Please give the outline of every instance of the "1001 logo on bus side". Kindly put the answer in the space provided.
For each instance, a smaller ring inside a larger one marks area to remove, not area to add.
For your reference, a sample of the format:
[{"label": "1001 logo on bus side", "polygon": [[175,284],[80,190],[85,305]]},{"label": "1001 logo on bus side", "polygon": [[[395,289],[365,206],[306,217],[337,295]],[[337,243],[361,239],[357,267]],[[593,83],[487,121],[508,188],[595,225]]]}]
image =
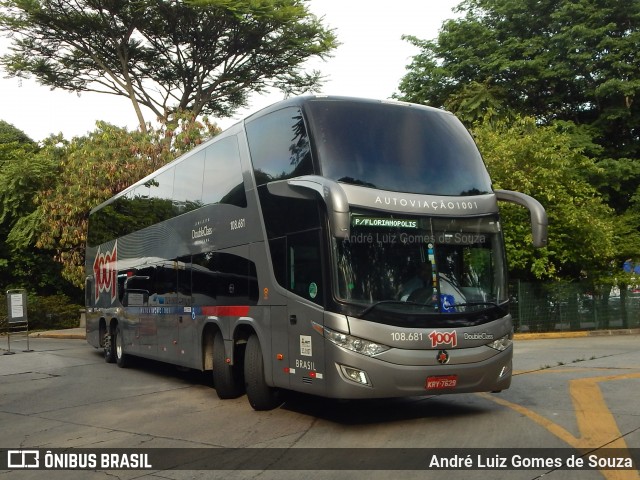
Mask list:
[{"label": "1001 logo on bus side", "polygon": [[115,300],[117,292],[117,241],[112,250],[102,253],[99,246],[93,265],[93,271],[95,279],[95,301],[97,303],[102,292],[106,292],[110,293],[111,303]]}]

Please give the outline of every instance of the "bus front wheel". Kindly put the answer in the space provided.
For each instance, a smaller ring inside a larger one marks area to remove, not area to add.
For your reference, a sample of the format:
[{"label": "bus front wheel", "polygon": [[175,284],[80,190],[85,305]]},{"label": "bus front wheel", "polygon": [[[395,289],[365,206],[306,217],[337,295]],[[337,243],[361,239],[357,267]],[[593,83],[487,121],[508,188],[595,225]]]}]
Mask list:
[{"label": "bus front wheel", "polygon": [[213,381],[217,394],[220,399],[227,399],[236,398],[242,395],[244,391],[242,379],[238,367],[227,365],[224,346],[224,340],[221,332],[217,332],[214,338],[213,349]]},{"label": "bus front wheel", "polygon": [[268,386],[265,379],[264,368],[264,361],[258,336],[254,334],[249,337],[246,347],[244,367],[245,384],[247,396],[250,404],[255,410],[270,410],[275,408],[282,403],[280,392],[275,388]]}]

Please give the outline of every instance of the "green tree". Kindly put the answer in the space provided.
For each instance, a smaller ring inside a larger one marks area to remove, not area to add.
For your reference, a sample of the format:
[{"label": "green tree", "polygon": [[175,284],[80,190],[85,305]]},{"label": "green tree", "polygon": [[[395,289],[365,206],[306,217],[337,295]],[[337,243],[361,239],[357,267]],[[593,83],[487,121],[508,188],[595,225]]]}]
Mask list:
[{"label": "green tree", "polygon": [[62,276],[79,288],[84,284],[84,255],[87,232],[88,211],[165,164],[196,146],[205,138],[219,133],[219,129],[211,123],[196,121],[190,113],[168,119],[171,126],[165,125],[145,133],[138,130],[133,132],[102,122],[98,122],[96,131],[63,144],[49,144],[44,147],[41,155],[62,158],[58,164],[57,181],[42,189],[36,197],[38,223],[32,225],[31,234],[36,236],[38,248],[54,251],[56,260],[62,264]]},{"label": "green tree", "polygon": [[524,208],[500,203],[510,270],[519,278],[573,278],[586,277],[594,279],[611,272],[612,262],[619,261],[618,220],[598,192],[587,180],[588,175],[598,175],[599,166],[575,147],[571,135],[553,126],[541,126],[531,117],[521,117],[510,120],[487,121],[473,127],[472,131],[485,160],[496,189],[516,190],[531,195],[543,204],[549,217],[549,246],[538,250],[530,246],[530,229],[528,213]]},{"label": "green tree", "polygon": [[15,260],[11,246],[6,240],[21,215],[30,213],[30,205],[29,193],[34,188],[23,184],[27,182],[33,182],[33,179],[24,178],[22,174],[23,168],[29,164],[29,159],[37,150],[37,144],[30,139],[26,134],[7,122],[0,121],[0,242],[0,271],[4,280],[3,286],[12,284],[16,280],[13,268]]},{"label": "green tree", "polygon": [[461,17],[444,23],[436,40],[423,40],[413,37],[404,37],[420,49],[420,53],[414,57],[399,87],[400,99],[449,109],[468,122],[482,118],[490,107],[498,116],[511,112],[533,116],[541,123],[550,124],[558,120],[570,121],[581,127],[603,148],[600,157],[609,160],[598,181],[611,206],[621,213],[628,209],[640,183],[640,117],[640,74],[638,54],[640,50],[640,1],[622,2],[618,0],[465,0],[457,7]]},{"label": "green tree", "polygon": [[[14,142],[18,144],[27,144],[35,146],[35,144],[31,138],[23,132],[12,125],[4,121],[0,120],[0,143],[4,145]],[[3,162],[7,159],[3,157],[0,161],[0,168]]]},{"label": "green tree", "polygon": [[177,111],[191,110],[195,115],[206,114],[226,117],[247,103],[248,95],[275,86],[289,93],[314,89],[320,82],[320,72],[304,73],[303,63],[310,58],[327,56],[337,45],[334,34],[309,12],[305,0],[181,0],[168,2],[163,0],[3,0],[0,4],[0,30],[12,36],[12,53],[0,58],[0,62],[11,76],[34,76],[42,85],[78,92],[99,92],[127,97],[133,105],[142,131],[147,130],[142,107],[148,107],[157,118],[167,121]]},{"label": "green tree", "polygon": [[55,177],[57,166],[55,159],[40,156],[40,147],[25,134],[8,123],[0,121],[0,270],[1,288],[26,288],[30,291],[45,294],[67,293],[73,296],[78,293],[65,282],[60,280],[60,265],[53,261],[53,252],[36,248],[36,227],[39,223],[37,209],[34,199]]}]

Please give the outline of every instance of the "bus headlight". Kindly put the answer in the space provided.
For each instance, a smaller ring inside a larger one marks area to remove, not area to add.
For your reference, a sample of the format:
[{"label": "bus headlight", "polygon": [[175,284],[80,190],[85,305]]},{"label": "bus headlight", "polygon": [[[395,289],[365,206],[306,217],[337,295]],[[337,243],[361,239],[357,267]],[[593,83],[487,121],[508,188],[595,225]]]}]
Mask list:
[{"label": "bus headlight", "polygon": [[503,351],[507,349],[513,342],[510,334],[508,334],[486,345],[489,347],[495,349],[499,351]]},{"label": "bus headlight", "polygon": [[338,346],[357,353],[372,357],[390,349],[390,347],[350,335],[335,331],[331,329],[318,324],[312,321],[314,330],[315,330],[322,334],[327,339]]}]

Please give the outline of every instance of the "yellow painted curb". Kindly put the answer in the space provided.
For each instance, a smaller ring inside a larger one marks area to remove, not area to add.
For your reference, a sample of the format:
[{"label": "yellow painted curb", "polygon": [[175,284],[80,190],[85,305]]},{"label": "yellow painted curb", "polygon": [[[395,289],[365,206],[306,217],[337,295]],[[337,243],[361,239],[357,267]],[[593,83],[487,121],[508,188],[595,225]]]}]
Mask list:
[{"label": "yellow painted curb", "polygon": [[518,340],[556,339],[563,338],[578,338],[602,336],[632,335],[636,335],[640,334],[640,329],[617,329],[615,330],[605,330],[583,331],[550,332],[538,333],[518,333],[514,334],[514,339]]}]

